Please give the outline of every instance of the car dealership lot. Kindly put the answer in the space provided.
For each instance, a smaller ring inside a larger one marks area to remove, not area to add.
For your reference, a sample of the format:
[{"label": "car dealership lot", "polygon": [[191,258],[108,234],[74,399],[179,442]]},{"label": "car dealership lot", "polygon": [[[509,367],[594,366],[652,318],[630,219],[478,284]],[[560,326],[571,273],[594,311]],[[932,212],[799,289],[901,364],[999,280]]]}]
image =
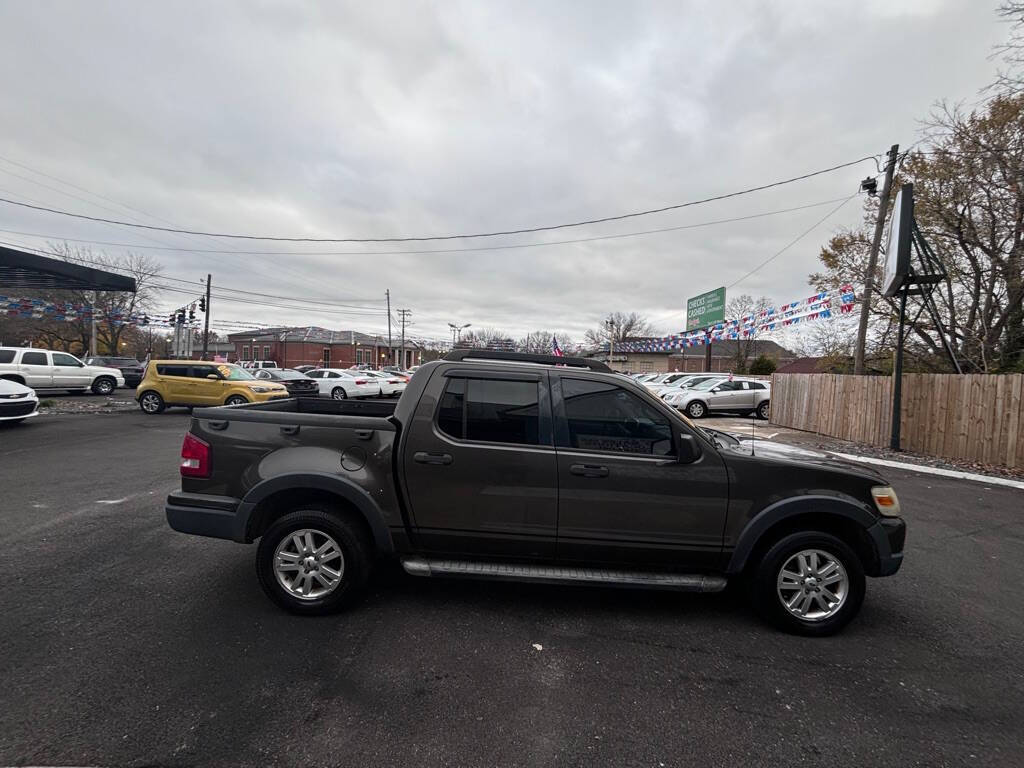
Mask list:
[{"label": "car dealership lot", "polygon": [[[545,764],[734,765],[740,762],[816,765],[931,764],[1014,765],[1019,759],[1024,692],[1018,656],[1024,637],[1024,604],[1017,591],[1016,565],[1024,556],[1024,491],[886,469],[900,495],[909,529],[906,563],[897,577],[871,580],[863,613],[841,636],[816,641],[785,635],[759,623],[734,594],[698,595],[414,579],[387,569],[363,605],[346,614],[306,620],[282,613],[265,600],[253,577],[253,547],[175,534],[163,519],[163,497],[178,486],[177,457],[189,414],[179,408],[153,418],[136,411],[106,414],[42,416],[16,428],[0,429],[0,535],[7,574],[1,594],[0,764]],[[747,429],[750,419],[731,419],[728,429]],[[758,421],[758,438],[775,431]]]}]

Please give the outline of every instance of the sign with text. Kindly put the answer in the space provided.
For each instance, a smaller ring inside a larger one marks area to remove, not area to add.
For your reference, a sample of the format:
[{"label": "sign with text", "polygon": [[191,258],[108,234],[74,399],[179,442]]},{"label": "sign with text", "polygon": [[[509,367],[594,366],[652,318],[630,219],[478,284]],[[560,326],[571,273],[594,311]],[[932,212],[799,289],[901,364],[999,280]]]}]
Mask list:
[{"label": "sign with text", "polygon": [[725,321],[725,297],[726,291],[725,286],[694,297],[687,300],[686,327],[688,331],[707,327]]}]

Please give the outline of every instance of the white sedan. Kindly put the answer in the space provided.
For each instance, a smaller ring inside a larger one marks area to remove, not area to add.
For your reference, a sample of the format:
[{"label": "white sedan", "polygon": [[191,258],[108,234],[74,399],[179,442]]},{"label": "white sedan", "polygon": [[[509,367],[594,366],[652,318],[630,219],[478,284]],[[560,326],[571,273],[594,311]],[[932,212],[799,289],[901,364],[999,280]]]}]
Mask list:
[{"label": "white sedan", "polygon": [[307,372],[306,376],[317,381],[320,395],[338,399],[376,397],[380,395],[381,389],[379,382],[375,377],[367,376],[365,371],[342,369],[326,369],[322,368]]},{"label": "white sedan", "polygon": [[35,392],[28,387],[13,381],[0,379],[0,422],[17,423],[25,419],[38,415],[38,410],[39,399]]},{"label": "white sedan", "polygon": [[380,387],[380,395],[384,397],[399,397],[405,389],[407,384],[407,379],[403,376],[394,372],[380,371],[361,371],[360,373],[367,374],[378,379]]}]

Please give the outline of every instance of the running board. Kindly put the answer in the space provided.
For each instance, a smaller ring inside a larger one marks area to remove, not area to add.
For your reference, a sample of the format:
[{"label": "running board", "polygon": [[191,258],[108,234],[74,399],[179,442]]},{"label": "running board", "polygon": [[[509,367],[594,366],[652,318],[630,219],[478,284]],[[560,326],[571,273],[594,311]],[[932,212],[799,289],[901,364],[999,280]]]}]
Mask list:
[{"label": "running board", "polygon": [[561,566],[498,563],[492,562],[441,560],[431,560],[415,557],[402,559],[403,569],[410,575],[423,576],[457,577],[551,583],[593,584],[702,592],[717,592],[725,588],[727,581],[725,577],[712,575],[598,569]]}]

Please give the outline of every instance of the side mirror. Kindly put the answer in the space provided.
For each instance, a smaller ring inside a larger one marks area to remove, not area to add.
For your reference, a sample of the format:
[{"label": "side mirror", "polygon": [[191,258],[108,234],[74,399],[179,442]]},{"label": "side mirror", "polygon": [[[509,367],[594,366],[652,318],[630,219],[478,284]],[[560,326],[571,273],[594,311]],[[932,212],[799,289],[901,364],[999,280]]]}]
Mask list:
[{"label": "side mirror", "polygon": [[679,463],[692,463],[698,460],[702,454],[702,450],[696,439],[691,435],[684,433],[680,435],[679,446]]},{"label": "side mirror", "polygon": [[207,374],[206,378],[210,380],[218,380],[221,378],[215,373],[209,373],[211,374]]},{"label": "side mirror", "polygon": [[79,368],[85,367],[85,363],[84,363],[80,361],[77,363],[77,367],[81,367]]}]

